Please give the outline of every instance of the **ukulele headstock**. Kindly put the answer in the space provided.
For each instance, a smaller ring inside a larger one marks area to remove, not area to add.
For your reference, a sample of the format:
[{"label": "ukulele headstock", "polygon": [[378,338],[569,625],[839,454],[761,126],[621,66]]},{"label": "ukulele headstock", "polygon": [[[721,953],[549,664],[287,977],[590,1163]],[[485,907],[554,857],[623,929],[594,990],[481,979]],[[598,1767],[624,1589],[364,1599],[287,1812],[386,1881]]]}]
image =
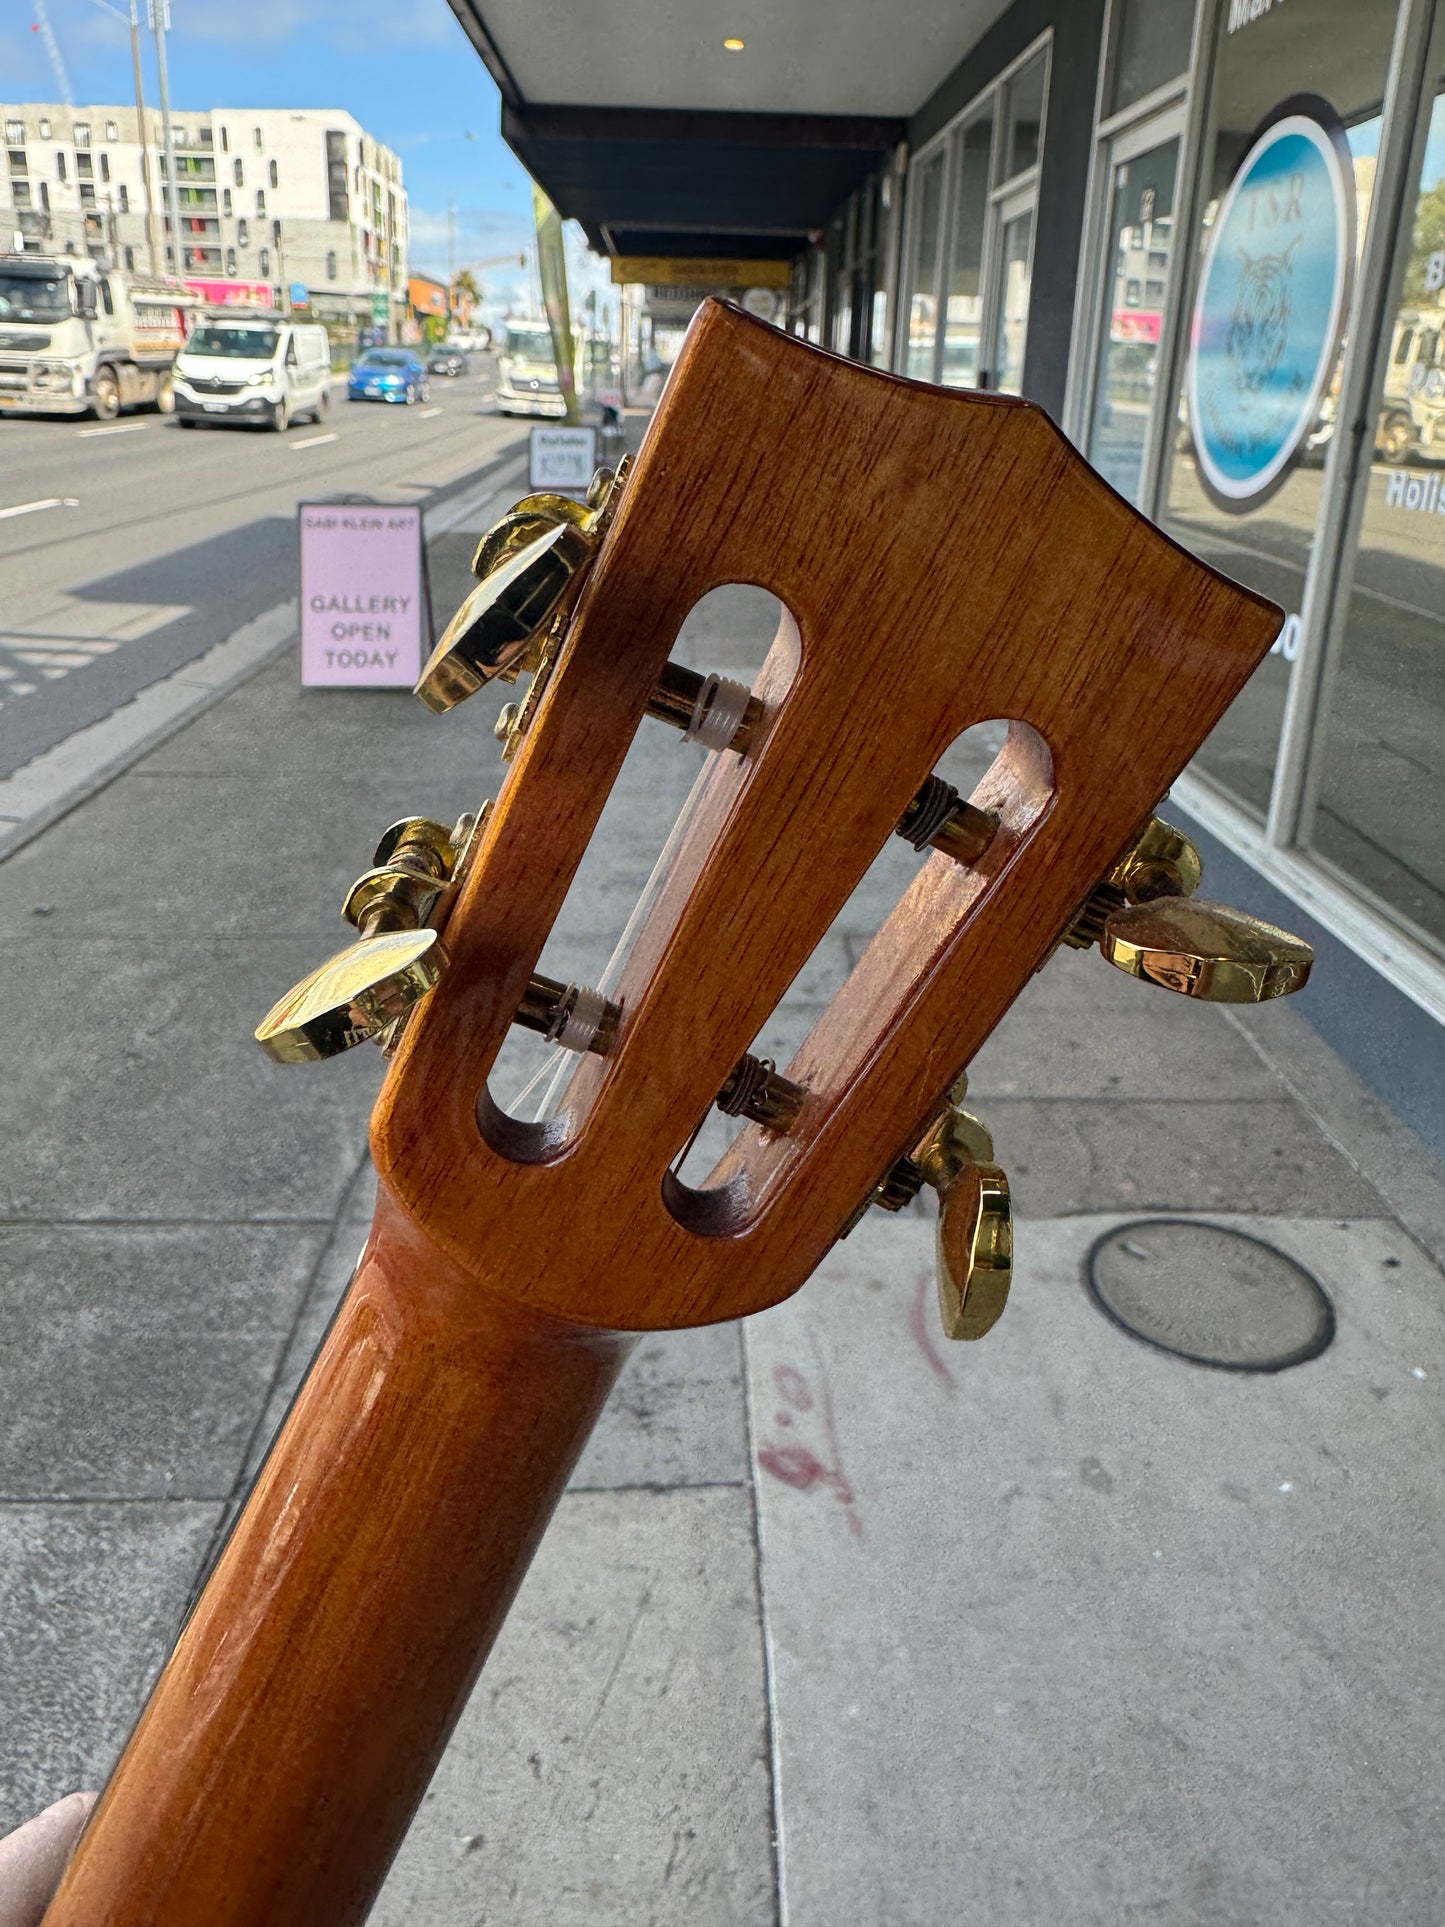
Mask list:
[{"label": "ukulele headstock", "polygon": [[[257,1035],[280,1058],[325,1054],[316,1043],[372,1034],[395,1052],[372,1128],[382,1191],[424,1238],[494,1288],[574,1323],[636,1330],[733,1318],[787,1297],[871,1202],[896,1209],[927,1183],[940,1195],[941,1304],[952,1336],[980,1336],[1002,1309],[1012,1252],[1008,1192],[984,1129],[961,1108],[961,1075],[1011,1002],[1059,943],[1093,944],[1130,973],[1191,995],[1259,999],[1299,987],[1309,953],[1284,933],[1191,900],[1200,865],[1189,841],[1153,816],[1155,805],[1273,642],[1281,612],[1182,551],[1107,488],[1036,408],[1006,397],[941,392],[842,362],[715,302],[701,310],[632,472],[600,478],[586,504],[530,496],[481,542],[476,590],[438,644],[417,694],[443,712],[495,677],[532,673],[526,698],[503,717],[510,768],[493,803],[451,828],[417,818],[392,828],[347,903],[362,939],[277,1006]],[[711,754],[708,777],[607,995],[538,976],[537,962],[634,734],[645,715],[671,722]],[[897,832],[921,852],[918,875],[790,1063],[772,1068],[746,1052],[885,841]],[[668,662],[688,609],[727,582],[760,584],[789,610],[752,690]],[[511,1023],[526,1023],[575,1053],[555,1115],[528,1125],[497,1108],[486,1080]],[[969,799],[935,776],[939,756],[973,723],[1008,718],[1005,746]],[[750,1121],[700,1187],[672,1173],[681,1144],[714,1102]]]}]

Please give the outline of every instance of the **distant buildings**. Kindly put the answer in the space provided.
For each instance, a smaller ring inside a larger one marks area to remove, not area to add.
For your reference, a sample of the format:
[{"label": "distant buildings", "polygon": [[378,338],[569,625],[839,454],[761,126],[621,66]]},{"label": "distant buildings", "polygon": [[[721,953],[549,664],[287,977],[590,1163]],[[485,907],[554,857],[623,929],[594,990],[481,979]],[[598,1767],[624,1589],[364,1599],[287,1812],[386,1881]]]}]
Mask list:
[{"label": "distant buildings", "polygon": [[[95,253],[134,273],[177,272],[216,303],[292,302],[339,329],[380,325],[395,333],[407,317],[407,202],[400,158],[369,135],[352,116],[340,110],[220,109],[171,112],[181,232],[179,264],[171,229],[161,115],[149,109],[143,146],[135,107],[27,103],[2,107],[7,162],[0,174],[0,253],[18,236],[27,252]],[[148,221],[145,171],[148,166],[154,214]]]}]

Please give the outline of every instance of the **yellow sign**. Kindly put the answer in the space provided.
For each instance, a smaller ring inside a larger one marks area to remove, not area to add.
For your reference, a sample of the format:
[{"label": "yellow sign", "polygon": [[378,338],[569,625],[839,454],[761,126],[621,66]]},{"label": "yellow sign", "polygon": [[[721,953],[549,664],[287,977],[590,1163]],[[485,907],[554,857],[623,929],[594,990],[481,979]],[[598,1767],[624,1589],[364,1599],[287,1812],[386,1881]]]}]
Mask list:
[{"label": "yellow sign", "polygon": [[791,277],[791,263],[779,260],[623,256],[610,259],[612,285],[639,283],[711,290],[751,288],[788,289]]}]

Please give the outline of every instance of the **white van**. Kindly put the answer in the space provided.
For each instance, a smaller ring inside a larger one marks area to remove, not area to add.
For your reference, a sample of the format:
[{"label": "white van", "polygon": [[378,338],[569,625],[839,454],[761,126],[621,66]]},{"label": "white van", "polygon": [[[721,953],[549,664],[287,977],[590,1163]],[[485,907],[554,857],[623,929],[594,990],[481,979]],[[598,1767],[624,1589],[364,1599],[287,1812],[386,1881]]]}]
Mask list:
[{"label": "white van", "polygon": [[306,414],[320,423],[329,407],[331,385],[330,345],[326,330],[318,324],[293,323],[280,317],[212,318],[193,330],[174,364],[174,410],[183,428],[201,421],[239,420],[262,423],[280,431]]}]

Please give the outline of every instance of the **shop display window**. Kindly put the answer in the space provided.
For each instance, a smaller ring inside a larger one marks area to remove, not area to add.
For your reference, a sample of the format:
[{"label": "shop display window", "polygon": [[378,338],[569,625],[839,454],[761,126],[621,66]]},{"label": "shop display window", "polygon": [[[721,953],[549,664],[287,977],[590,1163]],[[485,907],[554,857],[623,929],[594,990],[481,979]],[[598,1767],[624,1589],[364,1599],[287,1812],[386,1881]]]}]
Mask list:
[{"label": "shop display window", "polygon": [[1358,510],[1323,685],[1304,840],[1313,853],[1426,942],[1445,950],[1445,72],[1437,68],[1427,105],[1422,158],[1400,221],[1372,407],[1374,446],[1357,474]]},{"label": "shop display window", "polygon": [[940,146],[923,164],[914,188],[916,197],[910,249],[909,300],[903,372],[919,380],[933,380],[938,329],[938,306],[937,285],[941,251],[946,149]]},{"label": "shop display window", "polygon": [[1118,113],[1184,74],[1188,69],[1195,0],[1125,0],[1118,30],[1108,111]]},{"label": "shop display window", "polygon": [[988,216],[993,119],[990,108],[966,122],[959,137],[958,171],[942,357],[938,380],[947,387],[977,387],[983,317],[983,265]]},{"label": "shop display window", "polygon": [[914,161],[909,180],[910,236],[906,278],[907,322],[899,353],[903,373],[946,386],[1021,392],[1029,312],[1034,220],[1048,86],[1049,48],[1046,40],[1004,72]]},{"label": "shop display window", "polygon": [[1176,196],[1180,143],[1177,136],[1113,161],[1102,294],[1099,350],[1087,448],[1089,459],[1121,494],[1134,503],[1140,501],[1145,447],[1158,383],[1164,315],[1175,236]]},{"label": "shop display window", "polygon": [[1335,427],[1350,284],[1367,228],[1397,7],[1394,0],[1292,0],[1262,11],[1221,8],[1214,85],[1200,187],[1202,215],[1175,416],[1166,428],[1168,452],[1160,521],[1185,546],[1282,605],[1290,618],[1280,642],[1209,738],[1194,765],[1261,822],[1269,807],[1287,692],[1299,644],[1301,607],[1325,500],[1325,466]]}]

